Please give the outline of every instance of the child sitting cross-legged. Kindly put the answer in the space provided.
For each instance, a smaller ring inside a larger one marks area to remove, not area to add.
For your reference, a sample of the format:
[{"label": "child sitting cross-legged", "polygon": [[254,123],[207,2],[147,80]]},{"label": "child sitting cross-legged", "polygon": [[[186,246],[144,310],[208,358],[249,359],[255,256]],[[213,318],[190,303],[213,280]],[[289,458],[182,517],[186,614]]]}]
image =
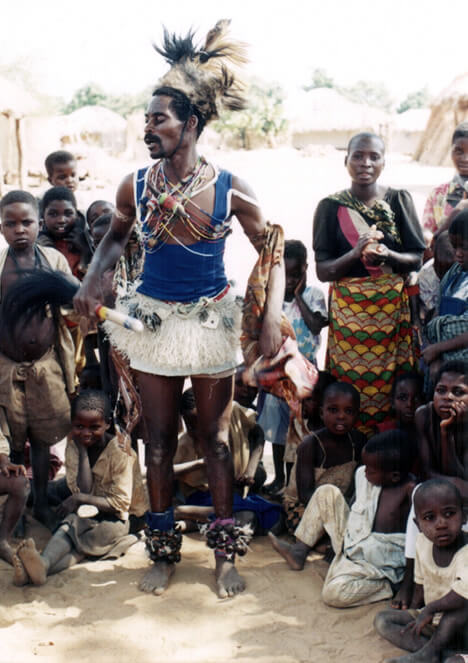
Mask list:
[{"label": "child sitting cross-legged", "polygon": [[360,394],[352,385],[342,382],[336,382],[330,384],[325,388],[320,409],[323,425],[309,433],[298,446],[297,455],[285,493],[283,503],[287,516],[286,525],[290,531],[293,523],[297,526],[306,506],[315,490],[321,485],[332,484],[338,487],[349,498],[353,488],[354,473],[361,460],[361,452],[367,440],[365,435],[356,429],[360,408]]},{"label": "child sitting cross-legged", "polygon": [[[32,539],[25,540],[16,551],[14,583],[18,585],[30,582],[36,585],[44,584],[48,576],[64,570],[84,559],[120,555],[131,545],[137,541],[136,537],[129,537],[129,515],[142,516],[146,509],[146,500],[137,457],[129,445],[124,447],[118,436],[113,437],[108,433],[111,417],[109,401],[103,392],[89,390],[80,393],[72,403],[72,431],[67,443],[65,459],[67,484],[72,494],[62,502],[58,510],[63,520],[40,555]],[[87,507],[88,514],[80,512],[83,505]]]},{"label": "child sitting cross-legged", "polygon": [[286,561],[292,570],[302,570],[309,552],[325,533],[329,534],[335,557],[326,576],[322,592],[322,598],[326,604],[336,607],[352,607],[386,599],[393,595],[395,586],[401,581],[405,568],[404,546],[406,521],[410,507],[411,495],[415,482],[409,473],[413,452],[411,443],[407,435],[399,430],[385,432],[371,438],[362,451],[362,465],[355,473],[355,499],[350,510],[341,491],[335,486],[329,484],[319,487],[313,494],[305,510],[303,518],[295,532],[296,542],[293,546],[283,542],[270,533],[270,537],[274,548]]},{"label": "child sitting cross-legged", "polygon": [[412,653],[396,658],[389,659],[388,663],[435,663],[443,660],[447,663],[456,663],[468,660],[468,549],[467,538],[462,531],[463,520],[462,497],[456,486],[445,478],[428,480],[418,487],[414,496],[415,519],[420,532],[417,536],[413,596],[411,607],[418,610],[401,611],[393,609],[386,610],[376,615],[375,626],[379,634],[395,645]]}]

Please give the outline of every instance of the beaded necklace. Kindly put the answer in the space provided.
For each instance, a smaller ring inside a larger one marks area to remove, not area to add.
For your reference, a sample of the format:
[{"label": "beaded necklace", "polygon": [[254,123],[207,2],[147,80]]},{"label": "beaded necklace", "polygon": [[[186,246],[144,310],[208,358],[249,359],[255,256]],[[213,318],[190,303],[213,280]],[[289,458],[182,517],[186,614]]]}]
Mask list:
[{"label": "beaded necklace", "polygon": [[161,247],[164,242],[164,236],[169,237],[189,251],[198,255],[205,255],[191,249],[174,235],[171,228],[178,220],[182,221],[184,226],[196,241],[204,240],[210,242],[214,242],[225,237],[230,230],[230,220],[213,225],[206,221],[193,210],[187,211],[185,205],[189,202],[194,207],[212,220],[217,221],[213,215],[207,212],[194,202],[192,198],[216,182],[217,176],[216,168],[214,177],[209,178],[210,166],[203,157],[198,157],[194,170],[189,177],[172,186],[165,173],[163,161],[158,162],[147,177],[145,196],[147,200],[147,211],[143,233],[143,239],[148,250],[154,251]]}]

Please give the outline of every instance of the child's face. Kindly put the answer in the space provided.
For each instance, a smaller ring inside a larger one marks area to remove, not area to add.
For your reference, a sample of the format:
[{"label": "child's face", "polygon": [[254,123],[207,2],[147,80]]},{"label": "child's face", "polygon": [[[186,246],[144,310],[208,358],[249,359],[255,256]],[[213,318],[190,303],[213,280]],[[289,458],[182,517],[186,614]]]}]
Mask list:
[{"label": "child's face", "polygon": [[353,143],[351,149],[345,159],[345,164],[353,182],[360,185],[370,185],[377,181],[385,165],[384,154],[382,143],[376,138],[364,138]]},{"label": "child's face", "polygon": [[105,214],[109,214],[113,213],[115,208],[113,204],[109,202],[103,201],[102,202],[98,202],[92,205],[87,215],[87,219],[89,227],[91,228],[96,220],[96,219]]},{"label": "child's face", "polygon": [[2,211],[1,230],[6,241],[9,246],[16,251],[22,251],[27,250],[32,247],[38,237],[39,227],[38,213],[32,205],[27,203],[17,202],[5,206]]},{"label": "child's face", "polygon": [[459,536],[464,519],[462,510],[451,492],[442,488],[437,490],[431,495],[427,494],[418,502],[415,510],[416,522],[421,532],[434,544],[439,547],[447,547],[453,544]]},{"label": "child's face", "polygon": [[458,173],[463,177],[468,177],[468,138],[461,138],[456,139],[452,145],[451,154],[454,165]]},{"label": "child's face", "polygon": [[77,217],[77,213],[75,208],[71,202],[67,200],[52,200],[44,211],[44,221],[45,225],[52,236],[58,239],[60,239],[67,235],[74,225]]},{"label": "child's face", "polygon": [[75,443],[87,448],[105,441],[105,434],[109,427],[109,423],[105,419],[102,412],[98,410],[78,410],[75,414],[72,421],[72,437]]},{"label": "child's face", "polygon": [[236,374],[234,390],[234,400],[241,405],[245,407],[252,407],[252,404],[257,394],[257,389],[256,387],[245,384],[242,378],[242,371]]},{"label": "child's face", "polygon": [[416,409],[424,402],[422,394],[416,381],[408,379],[409,380],[401,380],[396,387],[393,400],[393,406],[397,420],[402,422],[403,424],[410,425],[414,423],[414,417]]},{"label": "child's face", "polygon": [[468,271],[468,240],[463,239],[463,237],[459,235],[454,235],[450,233],[449,238],[454,250],[455,254],[455,260],[461,267],[463,271]]},{"label": "child's face", "polygon": [[290,301],[294,296],[295,289],[297,288],[307,269],[307,264],[302,262],[296,258],[285,258],[285,273],[286,277],[285,294],[285,298]]},{"label": "child's face", "polygon": [[58,186],[65,187],[74,192],[78,186],[78,178],[76,165],[76,161],[73,160],[62,164],[54,164],[52,172],[48,179],[49,183],[53,186]]},{"label": "child's face", "polygon": [[109,226],[103,225],[99,225],[98,227],[94,228],[92,228],[91,232],[91,236],[92,238],[94,247],[97,248],[97,247],[102,240],[104,236],[107,232],[109,228]]},{"label": "child's face", "polygon": [[323,404],[321,414],[324,425],[332,435],[345,435],[351,431],[358,415],[351,395],[332,391],[326,394]]},{"label": "child's face", "polygon": [[373,485],[383,487],[388,487],[396,484],[400,479],[400,473],[398,472],[386,470],[382,465],[378,454],[374,453],[368,454],[364,448],[361,455],[362,461],[365,467],[365,475],[367,480]]},{"label": "child's face", "polygon": [[433,405],[436,412],[442,419],[448,419],[457,415],[457,411],[453,408],[455,401],[465,406],[465,417],[468,410],[468,384],[466,384],[466,376],[458,373],[444,372],[441,376],[435,387],[433,399]]}]

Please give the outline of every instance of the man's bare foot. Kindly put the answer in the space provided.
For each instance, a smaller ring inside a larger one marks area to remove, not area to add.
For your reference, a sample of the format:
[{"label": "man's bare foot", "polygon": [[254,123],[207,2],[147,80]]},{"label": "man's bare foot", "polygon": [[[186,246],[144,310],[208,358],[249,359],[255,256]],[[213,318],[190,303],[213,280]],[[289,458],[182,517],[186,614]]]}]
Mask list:
[{"label": "man's bare foot", "polygon": [[6,539],[2,539],[4,540],[0,540],[0,558],[5,560],[8,564],[13,564],[13,551]]},{"label": "man's bare foot", "polygon": [[295,545],[291,545],[278,539],[275,535],[270,532],[268,534],[273,548],[284,558],[290,568],[291,569],[297,571],[303,570],[307,553],[304,557],[304,551],[295,549]]},{"label": "man's bare foot", "polygon": [[19,545],[17,550],[17,554],[21,561],[27,573],[33,584],[39,586],[45,584],[47,577],[46,565],[37,550],[33,539],[28,538]]},{"label": "man's bare foot", "polygon": [[147,593],[153,593],[156,595],[160,595],[164,592],[168,585],[170,577],[171,577],[175,570],[175,564],[171,564],[164,561],[160,561],[152,564],[152,565],[145,574],[139,585],[140,590]]},{"label": "man's bare foot", "polygon": [[217,557],[216,560],[216,568],[215,572],[218,596],[220,598],[225,598],[233,596],[244,591],[246,586],[244,580],[238,573],[233,563],[228,561],[224,558]]},{"label": "man's bare foot", "polygon": [[14,573],[13,574],[13,584],[18,587],[26,585],[29,581],[29,577],[19,556],[15,552],[13,555],[12,561]]},{"label": "man's bare foot", "polygon": [[33,513],[34,518],[41,523],[51,531],[53,531],[58,523],[57,515],[47,506],[41,507],[35,507]]}]

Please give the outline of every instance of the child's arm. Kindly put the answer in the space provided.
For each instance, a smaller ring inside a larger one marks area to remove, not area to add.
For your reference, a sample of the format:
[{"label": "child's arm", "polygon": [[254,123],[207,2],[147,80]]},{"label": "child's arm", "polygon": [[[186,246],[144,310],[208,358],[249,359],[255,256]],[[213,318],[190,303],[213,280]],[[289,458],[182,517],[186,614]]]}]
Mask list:
[{"label": "child's arm", "polygon": [[468,346],[468,332],[464,332],[448,340],[432,344],[428,346],[423,350],[422,355],[425,363],[428,365],[438,358],[443,353],[458,349],[464,348]]},{"label": "child's arm", "polygon": [[465,608],[467,603],[466,599],[452,590],[440,599],[432,602],[425,606],[416,619],[409,625],[408,630],[414,631],[418,637],[419,636],[423,628],[427,625],[431,623],[434,615],[439,612],[447,613],[448,612],[461,610]]},{"label": "child's arm", "polygon": [[316,446],[315,439],[311,436],[307,436],[297,449],[296,479],[297,491],[299,500],[302,504],[307,505],[315,489],[315,466]]},{"label": "child's arm", "polygon": [[466,468],[462,463],[457,454],[455,446],[455,438],[454,431],[458,425],[462,427],[466,412],[466,406],[461,402],[455,402],[451,405],[453,413],[448,419],[442,419],[440,423],[441,439],[441,474],[456,477],[465,478]]},{"label": "child's arm", "polygon": [[306,286],[306,274],[305,272],[295,290],[295,298],[306,326],[313,335],[318,335],[323,327],[329,324],[328,318],[321,310],[313,311],[311,310],[305,301],[302,295]]},{"label": "child's arm", "polygon": [[257,423],[249,430],[248,434],[250,454],[246,469],[242,476],[234,478],[239,482],[248,485],[253,485],[255,475],[259,463],[263,455],[265,437],[263,430]]},{"label": "child's arm", "polygon": [[58,514],[62,518],[71,513],[75,513],[79,506],[85,504],[95,506],[100,512],[107,513],[115,513],[116,511],[111,505],[106,497],[92,495],[93,480],[91,467],[87,450],[84,446],[77,444],[78,454],[78,470],[76,483],[79,491],[75,492],[69,497],[63,501],[58,510]]}]

